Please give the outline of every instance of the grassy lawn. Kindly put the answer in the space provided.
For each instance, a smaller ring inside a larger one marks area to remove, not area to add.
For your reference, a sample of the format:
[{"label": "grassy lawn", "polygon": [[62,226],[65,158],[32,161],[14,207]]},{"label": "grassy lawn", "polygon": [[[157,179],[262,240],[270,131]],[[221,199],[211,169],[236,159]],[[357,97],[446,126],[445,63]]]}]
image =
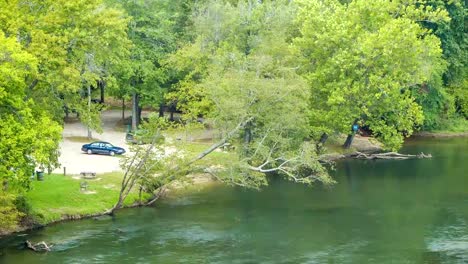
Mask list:
[{"label": "grassy lawn", "polygon": [[[44,224],[61,219],[65,215],[82,215],[98,213],[102,212],[112,207],[118,199],[119,189],[122,177],[122,173],[108,173],[97,175],[96,179],[86,180],[88,187],[86,192],[80,191],[80,183],[84,181],[83,179],[75,179],[71,176],[66,176],[54,174],[44,176],[44,181],[34,181],[32,190],[26,194],[26,198],[31,210],[31,214],[36,222]],[[137,198],[137,193],[128,195],[126,204],[132,204]]]},{"label": "grassy lawn", "polygon": [[89,139],[86,137],[75,136],[71,136],[69,137],[65,137],[65,139],[67,139],[73,142],[82,143],[87,143],[95,141],[100,141],[100,139],[96,138]]}]

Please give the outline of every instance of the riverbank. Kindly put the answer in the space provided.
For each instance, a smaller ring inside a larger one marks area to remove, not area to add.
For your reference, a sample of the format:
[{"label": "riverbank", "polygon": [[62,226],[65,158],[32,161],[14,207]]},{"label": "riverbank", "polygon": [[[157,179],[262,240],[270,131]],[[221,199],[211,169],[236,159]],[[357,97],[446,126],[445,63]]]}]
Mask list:
[{"label": "riverbank", "polygon": [[[6,235],[12,233],[26,230],[66,220],[73,220],[100,215],[115,204],[119,193],[122,175],[124,175],[120,172],[98,174],[95,179],[83,179],[76,175],[67,175],[55,174],[45,175],[43,181],[33,180],[31,184],[31,190],[25,194],[20,210],[27,215],[21,220],[20,225],[15,229],[0,235]],[[132,206],[138,198],[137,193],[131,193],[124,206]]]},{"label": "riverbank", "polygon": [[[26,215],[21,222],[18,228],[0,235],[7,235],[12,233],[40,227],[64,221],[83,219],[102,215],[112,207],[118,199],[123,171],[98,173],[96,179],[83,179],[78,175],[49,174],[44,176],[44,181],[33,181],[31,190],[24,197],[25,202],[22,210]],[[340,145],[344,138],[334,137],[326,144],[327,151],[334,161],[342,156],[339,155],[352,153],[358,151],[368,153],[378,151],[380,147],[371,138],[356,136],[351,149],[343,150]],[[217,181],[207,174],[199,173],[187,177],[188,181],[173,184],[169,191],[169,195],[185,195],[193,191],[200,191]],[[177,150],[185,155],[197,155],[213,144],[208,140],[197,142],[187,138],[186,140],[176,141],[175,146]],[[200,161],[200,165],[215,166],[223,166],[232,159],[232,152],[218,150],[214,152],[205,159]],[[140,206],[137,190],[129,195],[123,207]],[[104,158],[99,155],[84,155],[85,158]],[[140,198],[144,201],[149,195]]]},{"label": "riverbank", "polygon": [[[32,188],[24,197],[24,202],[22,210],[26,215],[23,218],[17,228],[0,233],[0,237],[9,235],[66,221],[78,220],[102,216],[112,208],[118,199],[123,172],[111,172],[97,175],[96,179],[83,179],[77,175],[65,175],[55,174],[45,175],[44,180],[40,181],[34,180],[32,183]],[[182,196],[194,192],[199,192],[211,186],[215,183],[209,174],[197,174],[188,176],[188,181],[179,183],[175,183],[171,185],[166,193],[167,197]],[[137,191],[132,191],[125,201],[122,208],[140,207],[142,203],[150,198],[150,194],[143,194],[140,198]]]},{"label": "riverbank", "polygon": [[431,132],[424,131],[413,134],[413,137],[419,137],[438,138],[443,138],[462,137],[468,137],[468,131],[466,132]]},{"label": "riverbank", "polygon": [[[58,174],[45,175],[45,181],[33,181],[32,190],[26,194],[27,207],[25,211],[29,215],[24,218],[19,228],[0,235],[4,235],[65,221],[101,216],[117,202],[123,172],[100,173],[96,179],[84,180],[77,176],[65,176]],[[381,145],[372,138],[357,135],[350,150],[344,150],[341,146],[345,136],[332,137],[326,145],[326,154],[319,156],[323,160],[329,162],[344,159],[357,152],[370,153],[381,151]],[[198,174],[189,177],[191,181],[175,185],[170,194],[182,196],[193,191],[201,191],[216,181],[210,175]],[[217,151],[206,160],[202,160],[202,164],[221,164],[229,160],[231,153],[224,151]],[[184,142],[184,152],[199,153],[209,146],[211,142]],[[139,206],[139,198],[136,192],[130,194],[123,207]],[[427,133],[423,136],[429,137],[435,133]],[[82,189],[82,183],[86,183],[86,190]],[[142,197],[143,200],[148,197]]]}]

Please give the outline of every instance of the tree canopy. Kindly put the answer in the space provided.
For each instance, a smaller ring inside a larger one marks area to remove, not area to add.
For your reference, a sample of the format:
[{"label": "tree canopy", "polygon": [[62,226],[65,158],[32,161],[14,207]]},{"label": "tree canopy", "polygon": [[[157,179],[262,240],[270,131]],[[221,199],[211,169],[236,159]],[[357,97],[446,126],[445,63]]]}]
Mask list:
[{"label": "tree canopy", "polygon": [[[439,39],[416,23],[413,16],[414,9],[403,9],[398,2],[380,1],[356,1],[343,5],[336,1],[303,1],[298,17],[301,28],[301,36],[295,39],[295,45],[303,60],[301,72],[309,83],[312,90],[311,104],[312,112],[311,124],[319,131],[335,130],[344,133],[348,132],[356,119],[361,126],[368,126],[375,136],[391,149],[398,149],[403,141],[403,135],[411,135],[414,127],[423,123],[423,114],[421,108],[415,101],[408,89],[413,86],[427,82],[435,74],[439,74],[444,69]],[[424,10],[424,15],[431,15],[435,17],[439,15]]]},{"label": "tree canopy", "polygon": [[224,142],[235,146],[236,159],[224,173],[216,172],[224,182],[257,187],[266,183],[265,175],[275,173],[298,182],[333,182],[318,159],[315,142],[322,133],[349,133],[352,124],[358,124],[384,144],[385,148],[395,150],[417,129],[438,129],[446,121],[455,120],[464,126],[468,114],[466,6],[465,1],[417,0],[295,0],[200,0],[196,1],[144,0],[27,0],[0,0],[0,178],[3,183],[9,209],[14,192],[27,189],[32,171],[35,167],[50,169],[56,167],[65,107],[78,110],[82,122],[91,129],[100,132],[99,107],[91,105],[92,90],[99,87],[108,94],[123,98],[133,97],[133,125],[136,130],[142,106],[158,107],[168,104],[182,112],[181,124],[186,125],[203,120],[206,126],[219,130]]}]

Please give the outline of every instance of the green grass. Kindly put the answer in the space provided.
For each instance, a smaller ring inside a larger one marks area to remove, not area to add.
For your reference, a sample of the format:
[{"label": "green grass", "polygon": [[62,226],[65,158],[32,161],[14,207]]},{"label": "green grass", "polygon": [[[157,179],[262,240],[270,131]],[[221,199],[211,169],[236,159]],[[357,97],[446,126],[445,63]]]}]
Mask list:
[{"label": "green grass", "polygon": [[97,138],[93,138],[89,139],[88,137],[74,136],[69,136],[71,137],[66,137],[64,138],[73,142],[82,143],[87,143],[95,141],[99,141],[101,140]]},{"label": "green grass", "polygon": [[[90,180],[85,180],[88,184],[87,193],[80,190],[80,183],[84,181],[83,179],[75,179],[70,176],[66,176],[53,174],[44,176],[44,181],[33,181],[33,188],[26,196],[27,202],[30,208],[30,214],[36,222],[44,224],[59,220],[64,216],[69,215],[86,215],[100,213],[110,209],[116,202],[118,198],[120,184],[122,177],[122,173],[108,173],[97,175],[96,179]],[[137,194],[133,193],[126,199],[126,204],[132,204],[137,198]]]}]

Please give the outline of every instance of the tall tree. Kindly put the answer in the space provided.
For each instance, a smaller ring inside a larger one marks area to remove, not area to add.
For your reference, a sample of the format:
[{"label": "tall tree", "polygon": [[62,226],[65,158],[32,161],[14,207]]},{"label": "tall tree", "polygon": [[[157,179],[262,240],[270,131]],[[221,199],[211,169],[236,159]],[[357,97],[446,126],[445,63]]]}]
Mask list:
[{"label": "tall tree", "polygon": [[142,106],[149,106],[158,107],[163,101],[163,89],[167,87],[168,78],[164,67],[162,67],[162,60],[170,53],[176,50],[176,45],[183,34],[183,21],[185,21],[189,10],[184,10],[191,1],[177,1],[177,3],[167,0],[143,1],[117,1],[109,0],[109,2],[121,7],[131,16],[128,35],[133,44],[127,68],[128,72],[121,77],[119,83],[126,93],[132,97],[133,108],[132,109],[132,129],[135,130],[139,124],[141,111]]},{"label": "tall tree", "polygon": [[2,1],[2,19],[1,30],[8,36],[15,36],[24,49],[38,59],[38,73],[34,79],[29,80],[28,94],[49,111],[56,121],[61,121],[63,114],[63,107],[64,103],[81,111],[82,121],[91,128],[99,130],[100,126],[99,116],[96,111],[90,113],[86,96],[88,88],[107,78],[112,78],[112,71],[128,53],[129,42],[126,36],[127,20],[121,11],[107,7],[102,1],[81,0],[77,1],[29,1],[25,3],[16,0],[12,1]]},{"label": "tall tree", "polygon": [[0,177],[1,187],[0,218],[9,220],[10,224],[17,219],[3,217],[4,213],[12,214],[14,197],[28,189],[33,170],[37,167],[50,170],[58,166],[58,147],[61,137],[63,110],[64,104],[74,104],[77,109],[82,109],[85,123],[98,129],[98,115],[94,112],[95,120],[91,119],[93,112],[88,112],[84,98],[84,87],[89,87],[99,81],[112,77],[112,69],[127,54],[126,20],[122,12],[107,7],[100,1],[81,0],[77,1],[2,1],[0,3],[0,160]]},{"label": "tall tree", "polygon": [[[277,173],[295,181],[311,183],[315,181],[332,182],[323,167],[318,163],[313,145],[306,141],[310,132],[307,120],[309,92],[303,79],[295,73],[296,67],[289,45],[294,31],[292,22],[297,8],[291,1],[240,1],[234,4],[217,1],[211,1],[196,8],[194,16],[194,30],[197,34],[194,42],[182,48],[171,59],[186,75],[175,91],[179,98],[185,98],[184,108],[193,118],[202,113],[212,121],[214,126],[225,133],[222,142],[229,142],[237,147],[239,160],[232,163],[231,173],[225,174],[223,180],[244,185],[255,185],[264,180],[265,173]],[[205,154],[213,150],[211,147]]]},{"label": "tall tree", "polygon": [[14,226],[19,215],[14,205],[16,195],[29,188],[29,179],[36,166],[49,169],[57,165],[58,145],[61,135],[61,127],[51,119],[47,112],[31,98],[27,94],[28,84],[27,80],[33,79],[38,72],[37,59],[23,50],[17,41],[16,37],[7,37],[0,31],[0,154],[0,232],[3,228]]},{"label": "tall tree", "polygon": [[360,125],[369,127],[377,138],[389,149],[396,149],[400,147],[404,137],[412,134],[414,127],[422,123],[423,115],[421,108],[414,100],[409,91],[409,87],[427,82],[435,74],[440,74],[444,69],[444,63],[441,57],[440,40],[414,21],[418,19],[438,19],[445,18],[445,13],[439,10],[431,11],[405,1],[405,5],[396,1],[381,0],[372,2],[357,0],[345,5],[333,0],[325,1],[302,1],[298,21],[301,26],[301,36],[294,41],[302,60],[302,71],[312,90],[311,105],[312,110],[311,123],[316,132],[338,131],[347,134],[352,124],[357,120]]},{"label": "tall tree", "polygon": [[422,2],[423,6],[432,10],[443,10],[448,12],[449,20],[443,20],[423,19],[417,20],[418,23],[434,32],[434,34],[440,38],[443,51],[443,56],[447,63],[447,69],[440,75],[436,75],[426,84],[412,88],[417,101],[423,108],[425,118],[423,129],[448,129],[443,125],[450,123],[450,119],[458,119],[461,113],[468,117],[467,113],[468,101],[468,86],[466,83],[467,76],[468,44],[466,25],[465,21],[466,17],[466,5],[465,1],[448,1],[431,0]]}]

